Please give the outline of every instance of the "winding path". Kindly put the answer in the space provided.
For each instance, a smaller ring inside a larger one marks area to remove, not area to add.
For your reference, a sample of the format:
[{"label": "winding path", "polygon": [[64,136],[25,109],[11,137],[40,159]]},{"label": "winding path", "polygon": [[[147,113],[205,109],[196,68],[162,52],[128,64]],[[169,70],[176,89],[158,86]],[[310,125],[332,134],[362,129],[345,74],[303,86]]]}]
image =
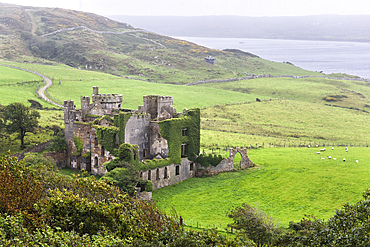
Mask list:
[{"label": "winding path", "polygon": [[42,98],[44,100],[58,107],[63,107],[61,108],[65,107],[53,101],[46,97],[45,93],[48,88],[53,84],[51,80],[45,76],[39,73],[26,69],[13,66],[10,65],[0,64],[0,66],[3,66],[12,68],[21,70],[35,74],[39,76],[43,79],[46,84],[37,91],[38,96]]}]

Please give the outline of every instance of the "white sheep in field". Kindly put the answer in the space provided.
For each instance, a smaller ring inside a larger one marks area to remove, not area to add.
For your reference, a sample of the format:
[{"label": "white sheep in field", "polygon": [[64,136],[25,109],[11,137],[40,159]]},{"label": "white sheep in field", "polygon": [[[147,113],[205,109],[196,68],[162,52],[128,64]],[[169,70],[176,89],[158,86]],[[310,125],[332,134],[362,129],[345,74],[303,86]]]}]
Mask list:
[{"label": "white sheep in field", "polygon": [[333,160],[336,160],[336,158],[333,158]]},{"label": "white sheep in field", "polygon": [[321,157],[321,159],[326,159],[323,157]]},{"label": "white sheep in field", "polygon": [[320,152],[318,152],[315,154],[320,154]]},{"label": "white sheep in field", "polygon": [[308,148],[310,148],[310,145],[308,145]]},{"label": "white sheep in field", "polygon": [[334,147],[332,147],[332,150],[334,150]]},{"label": "white sheep in field", "polygon": [[320,149],[321,152],[326,151],[326,148],[322,148],[324,149]]},{"label": "white sheep in field", "polygon": [[356,160],[356,164],[357,163],[360,161]]},{"label": "white sheep in field", "polygon": [[344,157],[343,159],[344,163],[346,160]]},{"label": "white sheep in field", "polygon": [[331,159],[333,157],[329,156],[328,155],[328,159]]},{"label": "white sheep in field", "polygon": [[346,152],[348,152],[348,147],[346,147]]}]

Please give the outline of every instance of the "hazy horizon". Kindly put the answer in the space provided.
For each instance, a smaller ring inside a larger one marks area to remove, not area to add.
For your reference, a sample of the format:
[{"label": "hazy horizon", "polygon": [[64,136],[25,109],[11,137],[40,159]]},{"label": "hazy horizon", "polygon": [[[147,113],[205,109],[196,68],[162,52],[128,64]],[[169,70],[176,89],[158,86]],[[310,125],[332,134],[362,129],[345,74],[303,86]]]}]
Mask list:
[{"label": "hazy horizon", "polygon": [[279,16],[298,16],[329,15],[333,14],[340,15],[369,15],[370,1],[366,0],[353,0],[349,1],[339,0],[248,0],[244,1],[236,0],[180,0],[176,1],[170,0],[137,0],[133,1],[125,0],[107,0],[103,1],[95,0],[66,0],[62,1],[50,0],[0,0],[0,2],[5,3],[27,6],[40,7],[53,7],[84,11],[106,16],[111,15],[151,16],[228,16],[268,17]]}]

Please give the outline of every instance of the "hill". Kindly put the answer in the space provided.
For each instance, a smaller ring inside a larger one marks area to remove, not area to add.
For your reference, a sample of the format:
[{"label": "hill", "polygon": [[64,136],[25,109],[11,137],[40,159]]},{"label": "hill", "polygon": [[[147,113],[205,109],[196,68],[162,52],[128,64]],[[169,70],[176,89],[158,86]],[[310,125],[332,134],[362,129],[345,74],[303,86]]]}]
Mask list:
[{"label": "hill", "polygon": [[[273,75],[289,74],[294,75],[312,75],[317,73],[308,71],[286,64],[282,64],[266,61],[252,54],[233,50],[223,51],[211,49],[188,42],[161,35],[135,28],[128,24],[115,21],[105,17],[89,13],[56,8],[39,8],[20,6],[8,4],[0,4],[0,44],[3,48],[0,52],[0,59],[22,62],[33,62],[47,64],[62,63],[75,68],[105,72],[120,76],[127,76],[143,80],[168,83],[186,83],[199,80],[241,77],[251,73],[258,74],[269,73]],[[217,62],[213,65],[205,62],[204,57],[213,56]]]}]

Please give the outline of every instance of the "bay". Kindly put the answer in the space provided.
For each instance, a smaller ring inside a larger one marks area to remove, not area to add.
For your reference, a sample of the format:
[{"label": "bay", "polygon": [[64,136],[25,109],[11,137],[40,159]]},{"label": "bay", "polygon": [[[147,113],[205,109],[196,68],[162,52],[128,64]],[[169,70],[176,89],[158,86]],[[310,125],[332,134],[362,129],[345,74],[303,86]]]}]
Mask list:
[{"label": "bay", "polygon": [[321,71],[326,74],[337,73],[346,73],[352,75],[356,75],[363,78],[370,79],[370,43],[330,41],[318,41],[296,40],[262,39],[232,38],[187,37],[174,37],[176,38],[192,42],[209,48],[222,50],[225,49],[239,49],[243,51],[252,53],[264,59],[277,62],[290,62],[297,66],[310,71]]}]

